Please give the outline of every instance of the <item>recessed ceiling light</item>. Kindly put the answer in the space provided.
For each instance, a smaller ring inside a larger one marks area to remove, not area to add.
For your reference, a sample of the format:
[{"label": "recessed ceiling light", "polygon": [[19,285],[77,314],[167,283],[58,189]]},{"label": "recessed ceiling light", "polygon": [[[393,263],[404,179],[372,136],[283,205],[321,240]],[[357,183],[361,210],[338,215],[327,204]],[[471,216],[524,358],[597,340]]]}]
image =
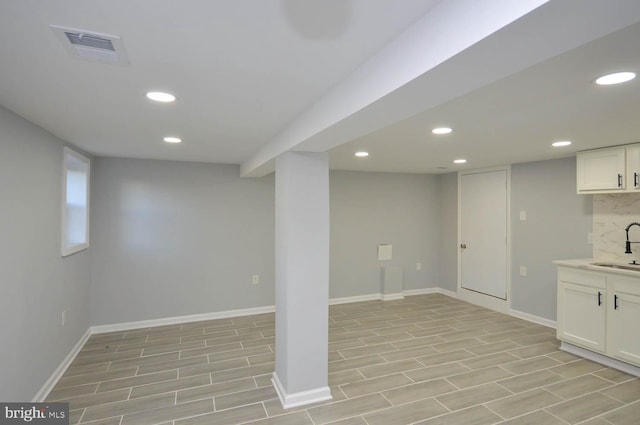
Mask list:
[{"label": "recessed ceiling light", "polygon": [[610,85],[623,83],[631,80],[635,78],[636,74],[632,72],[618,72],[616,73],[609,74],[599,77],[595,82],[599,85]]},{"label": "recessed ceiling light", "polygon": [[559,141],[552,143],[552,146],[555,147],[563,147],[571,145],[573,143],[570,141],[566,140],[564,141]]},{"label": "recessed ceiling light", "polygon": [[183,141],[179,138],[175,137],[165,137],[163,140],[168,143],[180,143]]},{"label": "recessed ceiling light", "polygon": [[467,160],[465,159],[455,159],[453,162],[456,164],[463,164],[467,162]]},{"label": "recessed ceiling light", "polygon": [[172,102],[176,100],[176,97],[172,94],[163,92],[159,92],[153,91],[154,92],[149,92],[145,95],[151,100],[153,100],[159,102],[167,103]]},{"label": "recessed ceiling light", "polygon": [[448,134],[452,132],[452,129],[448,127],[437,127],[439,128],[434,128],[432,131],[433,134],[441,135],[446,134]]},{"label": "recessed ceiling light", "polygon": [[357,157],[363,158],[364,157],[368,157],[369,155],[369,153],[364,151],[358,151],[360,152],[356,152],[355,155]]}]

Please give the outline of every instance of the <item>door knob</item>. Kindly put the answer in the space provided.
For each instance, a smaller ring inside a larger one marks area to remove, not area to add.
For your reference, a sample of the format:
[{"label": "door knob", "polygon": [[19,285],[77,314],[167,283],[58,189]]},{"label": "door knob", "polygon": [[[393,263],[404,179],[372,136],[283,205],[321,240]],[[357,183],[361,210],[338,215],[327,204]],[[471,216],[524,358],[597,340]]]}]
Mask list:
[{"label": "door knob", "polygon": [[460,245],[461,250],[462,249],[466,249],[467,248],[466,243],[465,245],[464,243]]}]

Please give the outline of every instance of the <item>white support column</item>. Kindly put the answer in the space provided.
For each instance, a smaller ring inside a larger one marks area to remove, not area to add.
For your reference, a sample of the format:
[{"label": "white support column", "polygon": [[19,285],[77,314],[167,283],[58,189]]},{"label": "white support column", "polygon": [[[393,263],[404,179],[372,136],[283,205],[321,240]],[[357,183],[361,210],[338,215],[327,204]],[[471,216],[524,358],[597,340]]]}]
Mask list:
[{"label": "white support column", "polygon": [[276,362],[272,381],[284,409],[331,399],[331,394],[328,385],[328,313],[329,277],[329,178],[327,153],[310,153],[288,152],[276,158],[276,212],[275,240],[276,266]]}]

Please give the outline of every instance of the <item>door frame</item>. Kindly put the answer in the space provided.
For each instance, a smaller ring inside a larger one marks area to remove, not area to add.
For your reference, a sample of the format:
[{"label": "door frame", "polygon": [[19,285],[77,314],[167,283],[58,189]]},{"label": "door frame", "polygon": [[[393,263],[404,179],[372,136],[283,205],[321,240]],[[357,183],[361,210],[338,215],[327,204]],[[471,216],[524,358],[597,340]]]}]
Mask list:
[{"label": "door frame", "polygon": [[[457,240],[457,297],[461,300],[497,311],[503,313],[510,314],[511,308],[511,219],[511,165],[502,166],[468,170],[458,172],[458,217]],[[461,206],[462,184],[462,176],[495,171],[506,171],[506,232],[507,236],[506,247],[506,289],[507,299],[503,300],[492,296],[479,293],[462,287],[462,262],[460,245],[462,242],[462,210]]]}]

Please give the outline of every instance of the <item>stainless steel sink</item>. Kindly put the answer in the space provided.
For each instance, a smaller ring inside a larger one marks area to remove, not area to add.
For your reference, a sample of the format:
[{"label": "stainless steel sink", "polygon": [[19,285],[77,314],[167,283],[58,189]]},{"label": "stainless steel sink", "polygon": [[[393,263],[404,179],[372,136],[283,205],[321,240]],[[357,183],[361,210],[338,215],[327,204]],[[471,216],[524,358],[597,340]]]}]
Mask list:
[{"label": "stainless steel sink", "polygon": [[636,265],[626,265],[614,263],[600,262],[594,262],[596,263],[591,263],[592,265],[611,268],[618,269],[640,272],[640,264]]}]

